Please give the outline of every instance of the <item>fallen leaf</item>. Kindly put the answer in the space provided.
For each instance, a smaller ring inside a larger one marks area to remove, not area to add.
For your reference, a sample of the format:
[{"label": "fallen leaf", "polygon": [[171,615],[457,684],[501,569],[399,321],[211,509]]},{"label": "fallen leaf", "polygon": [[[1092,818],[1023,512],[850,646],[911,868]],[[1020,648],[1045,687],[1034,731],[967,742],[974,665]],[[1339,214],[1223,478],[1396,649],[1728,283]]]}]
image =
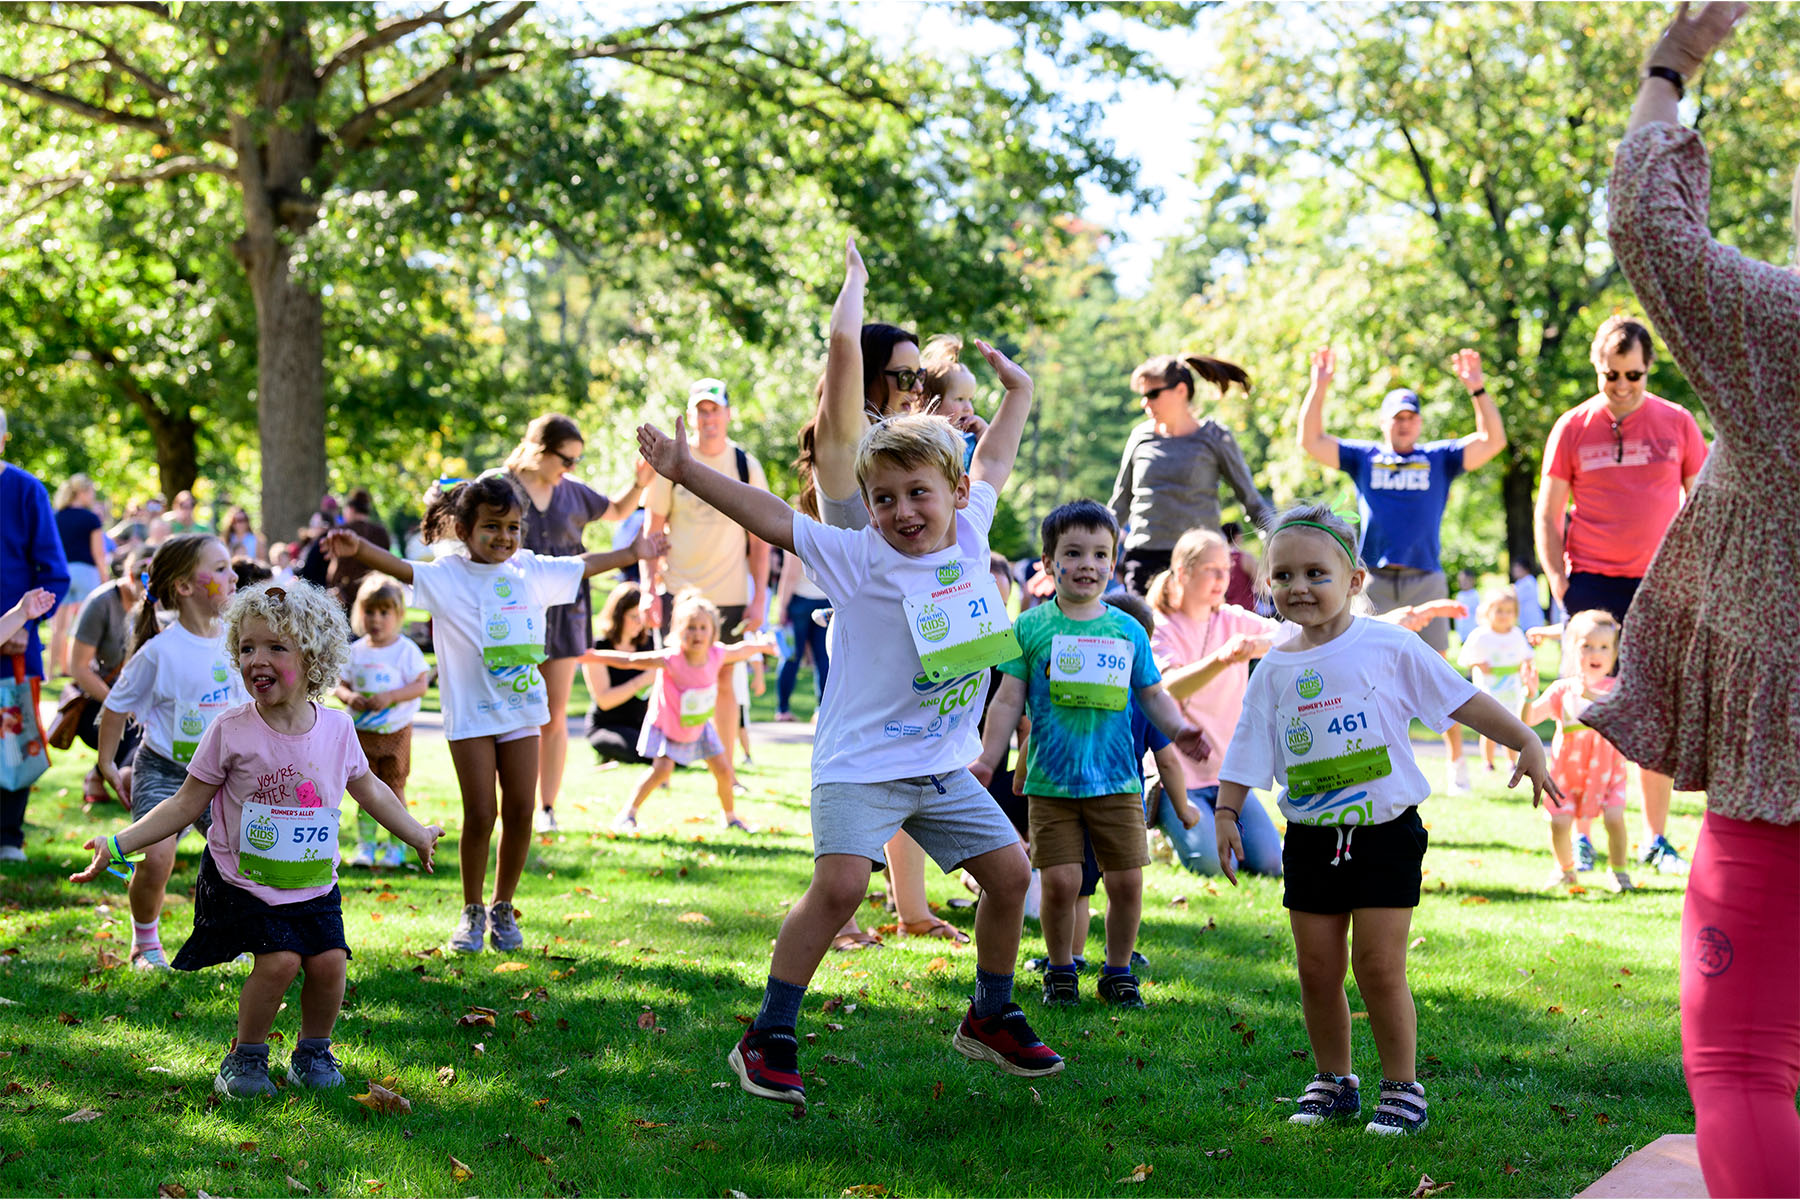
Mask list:
[{"label": "fallen leaf", "polygon": [[477,1042],[471,1046],[471,1051],[477,1057],[485,1055],[485,1043],[481,1042]]},{"label": "fallen leaf", "polygon": [[709,925],[713,924],[710,917],[700,911],[688,911],[679,915],[677,919],[680,923],[703,925]]},{"label": "fallen leaf", "polygon": [[637,1019],[637,1025],[640,1030],[648,1030],[654,1028],[656,1024],[656,1017],[653,1011],[649,1009],[645,1009]]},{"label": "fallen leaf", "polygon": [[356,1101],[374,1112],[383,1114],[410,1113],[412,1107],[410,1101],[382,1084],[372,1080],[368,1082],[369,1092],[352,1097]]},{"label": "fallen leaf", "polygon": [[932,1098],[935,1100],[940,1099],[944,1090],[944,1084],[940,1081],[935,1081],[932,1090]]},{"label": "fallen leaf", "polygon": [[835,996],[826,1000],[821,1007],[822,1012],[828,1014],[840,1010],[844,1005],[844,999],[840,996]]},{"label": "fallen leaf", "polygon": [[462,1182],[473,1178],[474,1171],[454,1156],[449,1156],[453,1181]]},{"label": "fallen leaf", "polygon": [[513,1016],[517,1019],[529,1024],[536,1024],[538,1019],[534,1013],[529,1010],[520,1009],[514,1011]]},{"label": "fallen leaf", "polygon": [[534,1108],[541,1111],[549,1104],[549,1098],[540,1098],[531,1102]]},{"label": "fallen leaf", "polygon": [[[1596,1113],[1596,1123],[1600,1125],[1607,1125],[1611,1123],[1611,1118],[1604,1112]],[[64,1118],[67,1120],[72,1118]]]},{"label": "fallen leaf", "polygon": [[1564,1010],[1561,1005],[1552,1005],[1547,1008],[1547,1014],[1561,1014]]},{"label": "fallen leaf", "polygon": [[721,1150],[721,1146],[715,1141],[709,1140],[703,1140],[693,1144],[692,1149],[699,1151],[717,1151]]},{"label": "fallen leaf", "polygon": [[84,1123],[92,1121],[100,1117],[103,1113],[94,1109],[84,1107],[60,1119],[60,1123]]},{"label": "fallen leaf", "polygon": [[1510,1161],[1502,1163],[1502,1172],[1507,1175],[1515,1175],[1520,1173],[1520,1168],[1513,1166]]},{"label": "fallen leaf", "polygon": [[927,969],[928,973],[940,973],[948,970],[950,964],[947,958],[940,956],[932,959],[927,965]]},{"label": "fallen leaf", "polygon": [[59,1012],[57,1019],[58,1022],[67,1026],[74,1026],[82,1023],[81,1018],[75,1016],[67,1012]]},{"label": "fallen leaf", "polygon": [[370,921],[379,922],[383,920],[382,914],[378,912],[375,912],[368,914]]},{"label": "fallen leaf", "polygon": [[257,1147],[257,1143],[253,1141],[246,1141],[238,1143],[238,1149],[244,1153],[252,1153],[256,1151]]},{"label": "fallen leaf", "polygon": [[368,1193],[373,1194],[378,1193],[383,1190],[385,1185],[382,1180],[370,1179],[365,1181],[365,1183]]},{"label": "fallen leaf", "polygon": [[881,1185],[873,1184],[862,1184],[845,1188],[841,1193],[841,1197],[885,1197],[889,1194],[887,1188]]},{"label": "fallen leaf", "polygon": [[183,1186],[177,1183],[159,1185],[157,1196],[165,1200],[186,1200],[189,1194]]},{"label": "fallen leaf", "polygon": [[[1489,897],[1479,895],[1471,895],[1463,898],[1461,902],[1464,905],[1484,905],[1490,903]],[[1450,1186],[1446,1183],[1445,1187]]]},{"label": "fallen leaf", "polygon": [[845,1026],[835,1023],[826,1023],[824,1027],[826,1031],[835,1033],[844,1031]]},{"label": "fallen leaf", "polygon": [[1415,950],[1425,944],[1426,938],[1422,935],[1413,939],[1409,944],[1409,950]]},{"label": "fallen leaf", "polygon": [[1427,1175],[1422,1174],[1418,1185],[1410,1195],[1408,1200],[1423,1200],[1428,1197],[1439,1195],[1455,1185],[1452,1181],[1438,1182],[1433,1180]]},{"label": "fallen leaf", "polygon": [[1150,1164],[1139,1164],[1133,1168],[1131,1173],[1117,1180],[1120,1183],[1128,1182],[1139,1183],[1145,1182],[1154,1169]]},{"label": "fallen leaf", "polygon": [[497,965],[494,969],[494,973],[509,973],[528,969],[528,965],[522,962],[512,961],[508,961]]},{"label": "fallen leaf", "polygon": [[399,899],[398,895],[391,891],[385,890],[376,897],[378,902],[393,902]]},{"label": "fallen leaf", "polygon": [[288,1189],[310,1194],[312,1188],[290,1175],[285,1177]]},{"label": "fallen leaf", "polygon": [[441,1085],[448,1086],[454,1083],[456,1079],[456,1073],[453,1066],[444,1066],[437,1071],[437,1079]]},{"label": "fallen leaf", "polygon": [[456,1019],[455,1025],[464,1026],[494,1026],[496,1022],[495,1016],[487,1012],[470,1012]]},{"label": "fallen leaf", "polygon": [[575,1115],[570,1115],[566,1120],[566,1124],[572,1129],[578,1132],[583,1129],[583,1123],[580,1117]]},{"label": "fallen leaf", "polygon": [[668,1123],[660,1122],[653,1122],[645,1118],[634,1118],[629,1123],[635,1127],[644,1129],[666,1127]]},{"label": "fallen leaf", "polygon": [[1632,971],[1628,968],[1622,967],[1620,969],[1620,974],[1627,976],[1632,975]]}]

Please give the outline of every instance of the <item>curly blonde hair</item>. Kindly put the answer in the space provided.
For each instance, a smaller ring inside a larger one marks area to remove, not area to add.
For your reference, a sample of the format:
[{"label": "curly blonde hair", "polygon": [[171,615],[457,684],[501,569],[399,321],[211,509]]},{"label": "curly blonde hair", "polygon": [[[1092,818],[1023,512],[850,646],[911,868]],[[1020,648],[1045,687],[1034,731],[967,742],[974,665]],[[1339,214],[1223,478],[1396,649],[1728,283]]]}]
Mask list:
[{"label": "curly blonde hair", "polygon": [[283,585],[262,583],[236,593],[225,610],[225,643],[235,660],[244,620],[253,617],[263,620],[273,630],[289,638],[300,653],[305,673],[307,697],[315,700],[334,689],[349,658],[347,630],[343,610],[331,592],[300,580]]}]

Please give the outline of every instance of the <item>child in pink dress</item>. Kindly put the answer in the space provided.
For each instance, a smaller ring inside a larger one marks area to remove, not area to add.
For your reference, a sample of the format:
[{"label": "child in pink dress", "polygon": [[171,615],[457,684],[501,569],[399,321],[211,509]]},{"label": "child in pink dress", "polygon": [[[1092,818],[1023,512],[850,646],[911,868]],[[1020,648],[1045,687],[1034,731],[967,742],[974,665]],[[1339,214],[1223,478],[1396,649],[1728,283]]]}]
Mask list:
[{"label": "child in pink dress", "polygon": [[1581,720],[1588,706],[1616,686],[1611,672],[1616,661],[1620,629],[1616,620],[1604,610],[1586,610],[1571,617],[1563,628],[1563,661],[1566,674],[1538,696],[1535,663],[1528,659],[1519,670],[1525,693],[1519,713],[1528,725],[1553,717],[1558,724],[1551,751],[1551,774],[1563,792],[1561,801],[1547,795],[1544,804],[1551,821],[1553,854],[1558,868],[1545,886],[1554,889],[1577,883],[1571,830],[1575,821],[1601,816],[1607,833],[1612,874],[1602,878],[1611,892],[1629,891],[1634,886],[1625,868],[1628,843],[1624,814],[1626,799],[1626,761],[1618,749]]},{"label": "child in pink dress", "polygon": [[715,778],[725,826],[749,832],[748,826],[734,813],[735,777],[729,751],[717,734],[712,717],[719,699],[717,681],[721,666],[777,653],[773,638],[726,644],[718,640],[721,622],[719,611],[697,591],[689,589],[676,597],[670,625],[676,648],[630,653],[597,649],[587,651],[580,660],[613,667],[660,670],[656,702],[647,716],[637,749],[653,763],[628,806],[617,816],[612,827],[619,833],[637,829],[637,813],[649,796],[669,779],[675,767],[704,759]]}]

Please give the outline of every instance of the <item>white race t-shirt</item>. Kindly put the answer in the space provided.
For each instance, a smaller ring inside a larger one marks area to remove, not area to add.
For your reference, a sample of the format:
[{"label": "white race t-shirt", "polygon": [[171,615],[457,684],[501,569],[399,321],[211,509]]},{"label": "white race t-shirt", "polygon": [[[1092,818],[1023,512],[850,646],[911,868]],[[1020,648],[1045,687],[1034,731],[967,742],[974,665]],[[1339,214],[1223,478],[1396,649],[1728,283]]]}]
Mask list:
[{"label": "white race t-shirt", "polygon": [[1259,790],[1275,782],[1287,787],[1279,806],[1290,821],[1316,825],[1362,825],[1388,822],[1430,796],[1430,786],[1414,761],[1409,742],[1409,720],[1416,718],[1440,733],[1452,724],[1451,715],[1478,691],[1414,633],[1389,623],[1359,616],[1348,630],[1322,647],[1305,649],[1292,642],[1267,654],[1251,677],[1239,718],[1219,778]]},{"label": "white race t-shirt", "polygon": [[1533,658],[1534,652],[1521,629],[1516,625],[1502,635],[1484,626],[1478,625],[1470,633],[1459,654],[1458,664],[1466,668],[1474,668],[1476,685],[1512,709],[1516,709],[1523,698],[1518,671],[1520,666]]},{"label": "white race t-shirt", "polygon": [[544,724],[549,718],[545,686],[535,663],[543,661],[544,609],[574,602],[584,575],[583,558],[542,556],[523,549],[501,564],[479,564],[460,553],[426,562],[413,562],[415,604],[433,613],[433,633],[438,653],[441,701],[447,741],[497,735]]},{"label": "white race t-shirt", "polygon": [[872,526],[854,531],[829,527],[797,513],[793,520],[796,552],[833,605],[832,664],[855,664],[829,673],[813,750],[812,782],[876,782],[943,773],[967,767],[980,754],[979,727],[989,673],[985,670],[934,682],[924,675],[919,652],[911,637],[902,598],[939,590],[953,564],[986,578],[989,564],[988,534],[998,499],[993,487],[975,483],[967,506],[956,514],[956,547],[923,557],[909,557],[892,548]]},{"label": "white race t-shirt", "polygon": [[225,646],[223,622],[216,638],[198,638],[177,621],[149,640],[129,659],[103,705],[113,712],[135,715],[144,732],[144,741],[154,752],[182,765],[190,762],[206,729],[229,708],[248,702],[234,659]]},{"label": "white race t-shirt", "polygon": [[[386,647],[374,647],[365,636],[351,643],[349,659],[340,680],[358,693],[369,695],[395,690],[410,684],[429,669],[424,655],[410,638],[400,636]],[[350,715],[355,728],[360,731],[389,735],[411,725],[421,708],[422,700],[417,698],[380,710],[351,711]]]}]

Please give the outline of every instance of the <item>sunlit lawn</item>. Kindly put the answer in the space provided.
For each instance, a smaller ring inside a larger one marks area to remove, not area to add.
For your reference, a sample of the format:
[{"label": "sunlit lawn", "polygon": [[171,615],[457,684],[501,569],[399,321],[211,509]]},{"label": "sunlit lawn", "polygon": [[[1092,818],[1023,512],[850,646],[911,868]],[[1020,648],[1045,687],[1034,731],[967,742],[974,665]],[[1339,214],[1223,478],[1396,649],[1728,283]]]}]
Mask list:
[{"label": "sunlit lawn", "polygon": [[[1021,999],[1042,1035],[1070,1060],[1064,1075],[1031,1086],[962,1060],[948,1044],[972,986],[973,955],[937,941],[903,941],[826,961],[802,1016],[811,1109],[803,1116],[739,1092],[723,1059],[757,1004],[774,930],[809,878],[805,747],[761,742],[743,810],[759,833],[722,833],[708,777],[689,770],[648,805],[642,836],[620,841],[603,832],[636,772],[597,772],[578,742],[559,835],[537,840],[520,899],[527,951],[452,959],[437,954],[458,906],[455,872],[346,873],[344,909],[355,957],[337,1045],[354,1087],[257,1103],[214,1103],[211,1076],[231,1036],[242,967],[150,976],[100,965],[131,939],[118,881],[66,885],[81,839],[122,824],[123,809],[81,812],[79,756],[66,755],[33,796],[30,863],[0,876],[0,1106],[0,1189],[9,1194],[153,1195],[162,1184],[219,1195],[519,1194],[836,1195],[861,1186],[897,1195],[1408,1194],[1423,1174],[1456,1184],[1453,1194],[1572,1195],[1633,1147],[1694,1125],[1679,1071],[1675,966],[1680,884],[1650,876],[1639,894],[1544,895],[1535,889],[1550,867],[1541,817],[1484,781],[1475,799],[1435,799],[1427,809],[1433,840],[1411,962],[1433,1126],[1416,1140],[1379,1140],[1352,1129],[1303,1131],[1284,1120],[1310,1071],[1279,884],[1254,880],[1238,891],[1158,864],[1148,872],[1145,928],[1149,1012],[1119,1016],[1089,1000],[1078,1010],[1043,1013],[1024,973]],[[451,828],[440,859],[454,865],[458,802],[443,743],[422,740],[414,759],[417,814]],[[163,930],[172,950],[184,937],[197,846],[188,844]],[[376,1115],[352,1097],[390,1074],[414,1107],[410,1115]],[[1678,796],[1672,838],[1690,847],[1699,821],[1697,797]],[[1357,1020],[1357,1065],[1371,1085],[1380,1073],[1365,1021]],[[297,991],[278,1022],[277,1065],[297,1035]],[[493,1027],[457,1023],[475,1005],[498,1011]],[[964,895],[955,879],[933,876],[934,900]],[[966,929],[973,914],[946,906],[943,914]],[[1023,957],[1040,953],[1030,922]],[[459,1182],[451,1156],[474,1172]]]}]

